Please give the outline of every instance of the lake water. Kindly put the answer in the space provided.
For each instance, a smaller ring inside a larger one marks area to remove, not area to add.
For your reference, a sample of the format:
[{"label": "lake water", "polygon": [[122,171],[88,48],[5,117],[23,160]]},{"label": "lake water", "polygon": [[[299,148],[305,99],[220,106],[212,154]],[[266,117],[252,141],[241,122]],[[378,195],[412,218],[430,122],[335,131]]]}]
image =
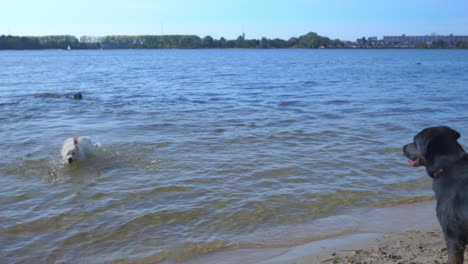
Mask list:
[{"label": "lake water", "polygon": [[[297,245],[324,236],[353,231],[355,227],[337,216],[352,209],[424,199],[432,195],[431,182],[422,169],[410,168],[400,150],[423,127],[447,124],[462,133],[461,143],[468,143],[468,50],[132,50],[70,51],[0,51],[0,58],[0,258],[6,263],[143,263],[184,261],[209,252],[227,249]],[[65,166],[60,163],[60,148],[67,137],[88,135],[97,143],[96,156],[84,163]],[[72,94],[81,91],[84,100],[72,100]]]}]

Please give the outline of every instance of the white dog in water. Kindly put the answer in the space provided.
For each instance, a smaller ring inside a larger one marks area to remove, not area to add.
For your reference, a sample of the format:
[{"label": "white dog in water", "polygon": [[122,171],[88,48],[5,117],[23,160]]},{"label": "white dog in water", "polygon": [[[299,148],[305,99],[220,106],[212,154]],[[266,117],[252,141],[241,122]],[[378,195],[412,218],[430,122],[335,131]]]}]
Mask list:
[{"label": "white dog in water", "polygon": [[89,137],[83,136],[79,137],[69,138],[64,142],[61,153],[64,163],[68,163],[70,164],[76,161],[83,161],[89,156],[94,154],[92,141]]}]

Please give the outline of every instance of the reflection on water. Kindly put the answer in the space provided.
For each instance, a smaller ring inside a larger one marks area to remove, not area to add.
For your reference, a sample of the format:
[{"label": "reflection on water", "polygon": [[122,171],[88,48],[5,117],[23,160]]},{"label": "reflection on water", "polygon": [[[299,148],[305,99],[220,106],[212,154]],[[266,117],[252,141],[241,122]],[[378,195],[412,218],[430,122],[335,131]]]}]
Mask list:
[{"label": "reflection on water", "polygon": [[[0,146],[1,150],[0,173],[3,182],[0,193],[0,255],[6,263],[52,263],[153,262],[183,260],[221,249],[293,245],[321,237],[356,230],[353,221],[333,228],[334,216],[346,210],[423,199],[431,195],[430,182],[422,170],[409,167],[399,150],[424,126],[449,125],[468,136],[465,115],[468,54],[462,50],[146,50],[121,51],[1,51],[0,62],[5,70],[0,81]],[[63,142],[67,137],[88,135],[100,144],[94,157],[81,164],[62,165],[58,156]],[[71,95],[78,91],[82,92],[84,100],[73,100]]]}]

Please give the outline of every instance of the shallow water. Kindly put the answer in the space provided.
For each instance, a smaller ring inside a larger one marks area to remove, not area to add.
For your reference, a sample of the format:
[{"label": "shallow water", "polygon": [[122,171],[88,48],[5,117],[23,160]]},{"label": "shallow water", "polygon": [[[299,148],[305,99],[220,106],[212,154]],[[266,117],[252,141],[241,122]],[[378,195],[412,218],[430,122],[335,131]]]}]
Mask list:
[{"label": "shallow water", "polygon": [[[468,106],[468,50],[128,50],[106,51],[4,51],[0,52],[0,173],[3,183],[0,187],[0,255],[6,263],[54,263],[150,262],[186,260],[219,249],[293,245],[310,240],[315,236],[342,232],[347,226],[336,227],[330,217],[350,209],[418,199],[431,195],[430,182],[422,170],[409,167],[400,150],[423,127],[448,124],[462,133],[461,143],[468,137],[468,118],[465,112]],[[64,167],[59,158],[61,146],[66,137],[88,135],[101,146],[96,149],[96,156],[86,162]],[[320,221],[324,224],[317,227],[320,232],[295,232],[292,227]],[[278,239],[269,239],[270,230],[286,228],[292,229]],[[79,91],[83,92],[83,100],[72,100],[72,94]]]}]

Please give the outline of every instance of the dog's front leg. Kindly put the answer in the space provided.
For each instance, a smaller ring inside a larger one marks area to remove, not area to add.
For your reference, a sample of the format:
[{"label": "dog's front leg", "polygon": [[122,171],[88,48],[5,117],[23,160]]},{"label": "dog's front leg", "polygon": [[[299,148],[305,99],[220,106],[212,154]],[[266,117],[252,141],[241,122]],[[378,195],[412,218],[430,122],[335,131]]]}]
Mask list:
[{"label": "dog's front leg", "polygon": [[462,242],[454,239],[446,238],[447,249],[448,257],[448,264],[463,264],[464,260],[464,256],[465,244]]}]

